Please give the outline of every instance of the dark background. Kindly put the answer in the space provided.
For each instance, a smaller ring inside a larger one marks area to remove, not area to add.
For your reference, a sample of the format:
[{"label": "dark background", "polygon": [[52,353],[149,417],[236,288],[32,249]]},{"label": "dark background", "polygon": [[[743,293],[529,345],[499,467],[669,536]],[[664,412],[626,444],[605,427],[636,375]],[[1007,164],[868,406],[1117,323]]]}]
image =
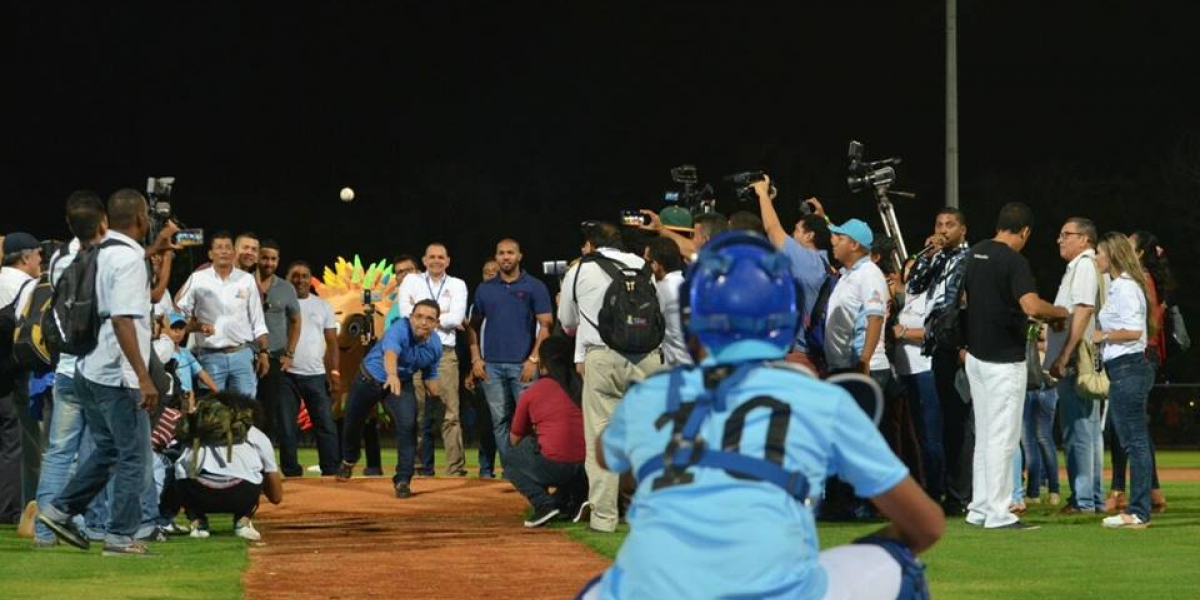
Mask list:
[{"label": "dark background", "polygon": [[[195,6],[165,12],[17,3],[0,8],[0,48],[4,57],[1,231],[27,230],[41,237],[66,237],[60,206],[71,189],[142,187],[147,176],[176,176],[175,211],[191,227],[254,231],[281,242],[285,261],[300,257],[318,265],[357,253],[370,262],[444,240],[454,260],[451,271],[474,285],[482,261],[504,235],[521,240],[527,265],[577,255],[582,218],[615,219],[620,208],[660,207],[671,165],[693,162],[707,182],[736,171],[765,168],[779,184],[784,222],[793,223],[799,198],[819,195],[836,221],[858,216],[879,227],[871,198],[848,193],[844,183],[846,142],[865,141],[869,156],[903,156],[896,188],[917,193],[917,199],[899,201],[897,211],[910,247],[920,246],[944,197],[944,18],[942,1],[830,3],[612,3],[525,5],[322,3],[321,8]],[[1091,216],[1102,231],[1150,229],[1163,240],[1185,293],[1200,277],[1193,260],[1200,249],[1200,95],[1195,80],[1200,68],[1196,2],[959,2],[961,200],[975,241],[990,236],[996,212],[1007,200],[1030,202],[1040,222],[1027,250],[1044,295],[1051,296],[1063,269],[1053,237],[1067,215]],[[1197,300],[1183,292],[1179,299],[1200,330]],[[347,205],[337,198],[340,187],[352,186],[359,197]],[[717,208],[727,214],[741,207],[727,201]]]}]

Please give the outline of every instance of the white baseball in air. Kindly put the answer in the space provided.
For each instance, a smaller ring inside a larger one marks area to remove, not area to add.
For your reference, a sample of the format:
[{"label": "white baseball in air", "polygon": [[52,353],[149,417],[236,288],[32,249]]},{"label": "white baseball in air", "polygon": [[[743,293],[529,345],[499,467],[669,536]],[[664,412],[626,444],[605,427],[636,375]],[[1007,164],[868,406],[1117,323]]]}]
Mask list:
[{"label": "white baseball in air", "polygon": [[352,188],[348,187],[343,187],[340,192],[340,197],[343,202],[350,202],[354,200],[355,194]]}]

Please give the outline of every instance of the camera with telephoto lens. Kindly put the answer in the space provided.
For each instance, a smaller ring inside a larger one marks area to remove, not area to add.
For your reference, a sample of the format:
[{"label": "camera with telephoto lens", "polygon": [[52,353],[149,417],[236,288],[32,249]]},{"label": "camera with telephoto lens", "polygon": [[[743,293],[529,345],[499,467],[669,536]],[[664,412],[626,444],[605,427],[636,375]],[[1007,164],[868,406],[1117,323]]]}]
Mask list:
[{"label": "camera with telephoto lens", "polygon": [[[751,171],[749,172],[738,173],[724,177],[722,181],[730,185],[734,191],[735,195],[739,202],[751,202],[757,200],[757,194],[752,185],[767,178],[763,171]],[[773,198],[777,192],[774,183],[770,184],[769,196]]]},{"label": "camera with telephoto lens", "polygon": [[849,146],[848,155],[850,162],[847,180],[850,191],[856,193],[872,187],[877,188],[885,188],[893,183],[896,178],[895,166],[901,164],[901,160],[898,156],[875,161],[868,161],[864,159],[864,145],[857,141],[851,141]]}]

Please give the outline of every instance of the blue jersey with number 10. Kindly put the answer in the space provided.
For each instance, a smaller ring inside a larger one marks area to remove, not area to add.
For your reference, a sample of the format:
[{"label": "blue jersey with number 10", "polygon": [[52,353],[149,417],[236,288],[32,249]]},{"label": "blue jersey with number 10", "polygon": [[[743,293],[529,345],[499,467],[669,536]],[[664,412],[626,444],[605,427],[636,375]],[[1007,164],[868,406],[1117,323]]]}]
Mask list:
[{"label": "blue jersey with number 10", "polygon": [[[601,598],[765,598],[820,599],[827,588],[826,576],[817,563],[819,548],[812,507],[791,497],[784,489],[768,482],[737,477],[719,468],[692,466],[685,471],[689,476],[668,481],[660,470],[640,482],[628,515],[631,530],[614,563],[600,583]],[[820,497],[826,477],[836,475],[853,486],[861,497],[876,497],[897,485],[909,474],[849,393],[786,366],[762,366],[751,371],[725,395],[725,409],[711,411],[697,435],[708,446],[776,462],[786,470],[802,472],[808,480],[811,497]],[[670,372],[658,374],[631,388],[616,410],[602,440],[605,461],[612,471],[636,470],[656,456],[662,456],[676,427],[675,415],[668,413],[668,391],[673,377]],[[681,407],[686,411],[703,391],[702,370],[695,369],[682,372]]]}]

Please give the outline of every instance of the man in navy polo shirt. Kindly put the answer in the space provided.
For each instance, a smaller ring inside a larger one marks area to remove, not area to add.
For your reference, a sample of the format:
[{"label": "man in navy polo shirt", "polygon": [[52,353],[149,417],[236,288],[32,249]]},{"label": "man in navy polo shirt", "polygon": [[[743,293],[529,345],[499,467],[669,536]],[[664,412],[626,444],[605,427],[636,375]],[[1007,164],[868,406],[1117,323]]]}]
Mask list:
[{"label": "man in navy polo shirt", "polygon": [[519,394],[536,379],[538,371],[538,347],[549,335],[553,324],[552,304],[545,284],[520,269],[521,252],[517,240],[503,239],[497,245],[495,258],[500,268],[499,276],[480,284],[477,289],[474,308],[470,323],[480,344],[471,346],[473,377],[481,383],[491,414],[496,445],[502,461],[509,447],[509,427]]},{"label": "man in navy polo shirt", "polygon": [[394,479],[395,493],[398,498],[411,497],[410,482],[413,476],[416,439],[416,400],[413,377],[417,372],[421,373],[429,398],[437,398],[442,394],[438,376],[438,363],[442,356],[441,339],[433,333],[439,322],[440,308],[435,300],[425,299],[417,302],[408,317],[396,320],[385,332],[383,337],[365,356],[350,390],[344,417],[342,443],[342,461],[337,474],[337,481],[345,481],[351,478],[355,464],[359,459],[363,424],[379,402],[383,401],[394,421],[398,460]]}]

